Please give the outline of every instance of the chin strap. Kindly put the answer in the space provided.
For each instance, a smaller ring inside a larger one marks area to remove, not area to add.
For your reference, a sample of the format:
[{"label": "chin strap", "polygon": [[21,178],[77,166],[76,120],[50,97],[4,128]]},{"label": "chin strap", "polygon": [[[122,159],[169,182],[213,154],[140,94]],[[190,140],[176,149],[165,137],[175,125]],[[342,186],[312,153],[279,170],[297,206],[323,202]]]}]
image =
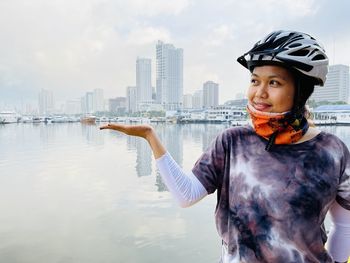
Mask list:
[{"label": "chin strap", "polygon": [[275,131],[270,137],[267,144],[265,148],[266,151],[270,151],[271,147],[274,145],[276,137],[277,137],[278,133],[278,131]]}]

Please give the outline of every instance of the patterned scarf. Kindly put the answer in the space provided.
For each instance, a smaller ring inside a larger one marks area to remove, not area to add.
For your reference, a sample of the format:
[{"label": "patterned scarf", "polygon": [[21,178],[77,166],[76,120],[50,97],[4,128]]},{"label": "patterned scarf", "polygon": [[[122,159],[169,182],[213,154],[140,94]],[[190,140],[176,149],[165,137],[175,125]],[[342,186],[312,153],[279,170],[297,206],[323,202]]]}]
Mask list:
[{"label": "patterned scarf", "polygon": [[307,119],[303,116],[297,118],[291,111],[280,113],[272,113],[259,111],[255,109],[252,105],[248,104],[247,106],[247,110],[250,116],[256,133],[260,136],[268,140],[268,143],[265,149],[269,151],[274,144],[289,144],[297,142],[307,131],[309,127]]}]

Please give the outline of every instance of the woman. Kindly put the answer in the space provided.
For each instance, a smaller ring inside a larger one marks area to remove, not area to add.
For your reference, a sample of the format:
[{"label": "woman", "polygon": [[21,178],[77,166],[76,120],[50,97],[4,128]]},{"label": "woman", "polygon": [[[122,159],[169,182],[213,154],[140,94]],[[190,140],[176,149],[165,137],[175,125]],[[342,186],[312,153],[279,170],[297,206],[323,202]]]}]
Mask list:
[{"label": "woman", "polygon": [[[247,109],[252,121],[252,126],[230,128],[219,134],[209,149],[199,159],[190,173],[184,173],[163,146],[151,126],[143,125],[134,126],[115,124],[110,124],[100,128],[117,130],[127,134],[145,138],[151,146],[160,172],[169,190],[183,207],[190,206],[209,194],[217,191],[216,223],[218,232],[223,240],[221,262],[267,262],[271,263],[290,262],[345,262],[350,255],[350,154],[343,142],[334,135],[322,132],[308,124],[305,104],[315,86],[324,84],[328,67],[328,59],[321,45],[312,37],[304,33],[289,31],[275,31],[259,41],[250,51],[238,58],[238,62],[251,71],[251,82],[248,92],[248,102]],[[323,226],[324,217],[329,210],[334,224],[328,238],[327,249],[324,245],[327,239]]]}]

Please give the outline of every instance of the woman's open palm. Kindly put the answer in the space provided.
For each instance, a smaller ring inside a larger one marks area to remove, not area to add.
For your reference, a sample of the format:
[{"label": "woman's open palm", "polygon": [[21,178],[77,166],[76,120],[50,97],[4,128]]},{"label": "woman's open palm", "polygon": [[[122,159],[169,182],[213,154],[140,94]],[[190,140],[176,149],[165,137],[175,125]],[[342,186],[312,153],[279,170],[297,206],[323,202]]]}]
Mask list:
[{"label": "woman's open palm", "polygon": [[103,129],[109,129],[118,131],[124,133],[128,135],[142,137],[146,139],[147,137],[153,130],[152,126],[145,124],[133,125],[121,124],[118,123],[114,124],[110,124],[103,126],[100,127],[101,131]]}]

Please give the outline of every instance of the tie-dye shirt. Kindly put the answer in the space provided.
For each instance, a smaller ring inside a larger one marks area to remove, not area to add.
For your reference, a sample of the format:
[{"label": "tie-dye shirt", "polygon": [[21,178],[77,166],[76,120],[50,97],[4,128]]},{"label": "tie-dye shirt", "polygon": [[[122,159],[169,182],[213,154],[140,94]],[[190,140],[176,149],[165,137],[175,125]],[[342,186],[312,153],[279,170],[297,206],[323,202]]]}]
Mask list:
[{"label": "tie-dye shirt", "polygon": [[258,262],[278,263],[299,262],[311,263],[322,262],[333,262],[330,256],[324,248],[324,244],[327,238],[323,227],[323,223],[326,214],[333,201],[337,200],[341,206],[350,210],[350,157],[348,149],[340,139],[333,135],[322,131],[315,137],[308,141],[297,144],[283,145],[274,145],[270,152],[264,151],[267,141],[257,135],[251,127],[228,128],[216,138],[211,146],[197,161],[192,171],[209,193],[217,192],[216,223],[219,234],[227,245],[229,254],[239,262],[253,263]]}]

